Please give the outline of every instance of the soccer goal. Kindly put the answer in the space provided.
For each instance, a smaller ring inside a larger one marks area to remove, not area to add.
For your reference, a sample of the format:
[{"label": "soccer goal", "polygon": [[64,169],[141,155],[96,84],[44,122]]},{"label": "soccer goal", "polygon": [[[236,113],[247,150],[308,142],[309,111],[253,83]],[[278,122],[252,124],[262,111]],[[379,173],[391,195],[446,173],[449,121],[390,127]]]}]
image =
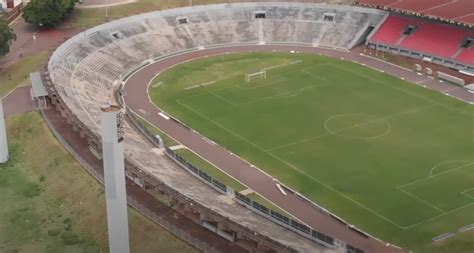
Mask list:
[{"label": "soccer goal", "polygon": [[252,79],[266,79],[266,71],[261,71],[257,72],[245,74],[245,82],[249,83]]}]

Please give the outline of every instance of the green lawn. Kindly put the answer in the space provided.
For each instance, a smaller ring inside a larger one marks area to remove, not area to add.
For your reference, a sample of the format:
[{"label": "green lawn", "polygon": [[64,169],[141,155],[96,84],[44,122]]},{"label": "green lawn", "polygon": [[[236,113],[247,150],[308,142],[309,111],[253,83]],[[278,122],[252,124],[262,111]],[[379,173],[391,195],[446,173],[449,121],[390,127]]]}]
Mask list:
[{"label": "green lawn", "polygon": [[[150,95],[155,103],[172,115],[238,155],[251,162],[319,204],[366,231],[387,241],[418,252],[445,252],[446,247],[456,249],[456,253],[471,252],[474,248],[474,241],[462,234],[445,242],[443,246],[432,245],[431,238],[457,229],[474,222],[473,191],[461,193],[474,187],[474,107],[441,94],[422,88],[399,79],[346,61],[314,55],[271,53],[255,53],[211,57],[183,64],[164,73],[153,81],[164,83],[158,87],[150,86]],[[256,78],[249,83],[244,82],[244,74],[273,66],[280,66],[267,70],[267,79]]]},{"label": "green lawn", "polygon": [[[10,154],[10,161],[5,165],[0,165],[0,252],[11,253],[19,252],[24,253],[67,253],[85,252],[90,253],[107,251],[107,242],[104,191],[102,186],[85,171],[63,148],[52,135],[37,112],[32,112],[8,118],[7,123]],[[193,248],[173,236],[129,207],[129,222],[131,245],[132,252],[197,252]]]},{"label": "green lawn", "polygon": [[29,74],[32,72],[37,71],[39,65],[46,59],[47,55],[47,51],[43,51],[21,58],[11,65],[5,68],[0,70],[0,97],[4,96],[14,89],[20,85],[25,85],[29,79]]},{"label": "green lawn", "polygon": [[248,188],[243,185],[217,168],[207,162],[192,152],[185,148],[174,151],[179,155],[192,164],[196,167],[203,171],[213,178],[223,183],[232,188],[237,192]]}]

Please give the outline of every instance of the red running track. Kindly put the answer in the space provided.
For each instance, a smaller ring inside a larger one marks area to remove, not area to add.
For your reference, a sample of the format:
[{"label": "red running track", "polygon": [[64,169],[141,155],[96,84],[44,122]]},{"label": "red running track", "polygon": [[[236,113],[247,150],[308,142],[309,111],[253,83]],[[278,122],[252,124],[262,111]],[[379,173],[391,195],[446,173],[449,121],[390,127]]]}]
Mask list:
[{"label": "red running track", "polygon": [[[405,69],[354,53],[329,50],[309,47],[266,45],[244,45],[209,49],[195,51],[170,57],[149,65],[138,71],[127,80],[125,87],[125,101],[128,107],[141,116],[160,128],[161,130],[238,180],[284,209],[308,225],[319,231],[359,248],[368,253],[398,253],[407,251],[386,245],[386,243],[371,237],[367,238],[354,231],[347,226],[328,215],[320,211],[308,202],[292,194],[282,195],[270,176],[257,169],[247,162],[232,154],[221,146],[209,143],[205,138],[196,132],[191,130],[172,120],[168,120],[158,115],[161,111],[149,100],[147,90],[149,82],[159,73],[179,63],[209,55],[222,54],[228,52],[269,51],[273,50],[284,51],[294,50],[307,53],[319,53],[337,57],[341,57],[383,70],[388,73],[402,77],[409,81],[415,82],[421,82],[429,87],[430,82],[434,82],[432,88],[441,90],[446,88],[425,77],[421,77]],[[463,91],[457,91],[474,101],[474,97]]]}]

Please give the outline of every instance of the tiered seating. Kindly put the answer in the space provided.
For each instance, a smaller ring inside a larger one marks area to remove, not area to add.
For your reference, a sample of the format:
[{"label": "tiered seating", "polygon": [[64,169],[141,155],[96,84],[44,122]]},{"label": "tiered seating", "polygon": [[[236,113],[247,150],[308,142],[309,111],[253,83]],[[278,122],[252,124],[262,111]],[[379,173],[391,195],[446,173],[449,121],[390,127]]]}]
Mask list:
[{"label": "tiered seating", "polygon": [[398,16],[389,16],[379,29],[375,35],[370,40],[376,43],[382,43],[391,45],[395,45],[400,39],[405,28],[410,25],[416,25],[415,21],[407,18],[403,18]]},{"label": "tiered seating", "polygon": [[[474,32],[445,24],[433,23],[406,17],[396,16],[389,16],[386,20],[373,35],[368,41],[369,43],[386,45],[391,47],[398,48],[431,56],[449,60],[454,60],[472,65],[473,60],[469,59],[471,50],[462,50],[461,44],[466,37],[474,38]],[[403,32],[409,26],[412,26],[416,29],[409,35],[404,35]]]},{"label": "tiered seating", "polygon": [[[142,65],[145,61],[158,57],[202,46],[208,47],[223,44],[259,43],[260,38],[269,43],[278,42],[311,44],[315,37],[330,46],[347,47],[360,33],[362,27],[367,24],[377,24],[386,12],[376,10],[323,4],[281,3],[245,3],[232,4],[230,8],[227,4],[202,6],[148,13],[109,22],[80,33],[61,45],[50,58],[48,69],[51,80],[61,98],[69,110],[93,133],[98,134],[99,128],[101,108],[110,104],[115,104],[114,95],[121,78],[130,71]],[[264,223],[251,212],[239,210],[240,206],[215,196],[216,192],[209,188],[196,185],[196,179],[183,170],[176,170],[169,160],[165,159],[133,128],[126,121],[125,126],[126,137],[124,142],[125,156],[144,171],[151,173],[169,186],[183,193],[188,197],[205,206],[213,206],[214,210],[255,230],[261,229],[265,225],[266,236],[281,241],[302,252],[312,252],[316,247],[309,243],[300,243],[298,237],[291,238],[287,231],[270,222]],[[266,20],[255,20],[255,10],[268,10]],[[324,13],[336,13],[335,20],[330,22],[321,21]],[[188,19],[184,23],[180,21],[184,18]]]},{"label": "tiered seating", "polygon": [[463,30],[449,26],[431,23],[420,24],[420,25],[412,36],[408,36],[400,45],[402,47],[418,51],[424,52],[443,57],[451,57],[460,47],[461,42],[468,34],[467,30]]},{"label": "tiered seating", "polygon": [[469,64],[474,66],[474,46],[469,47],[471,48],[465,49],[454,59],[457,61],[463,63]]},{"label": "tiered seating", "polygon": [[[100,108],[112,101],[114,90],[120,78],[147,60],[160,56],[202,46],[210,46],[226,44],[252,43],[257,44],[261,40],[266,42],[301,43],[311,44],[316,41],[322,45],[334,47],[347,48],[364,26],[377,24],[385,14],[383,11],[354,7],[311,4],[250,4],[232,5],[236,8],[228,8],[224,5],[204,6],[150,13],[110,22],[86,31],[86,38],[82,33],[72,38],[56,50],[49,63],[50,76],[60,95],[80,120],[93,130],[98,130],[97,125],[99,121]],[[255,11],[266,11],[266,18],[260,21],[255,18]],[[333,21],[326,21],[322,18],[326,12],[336,15]]]}]

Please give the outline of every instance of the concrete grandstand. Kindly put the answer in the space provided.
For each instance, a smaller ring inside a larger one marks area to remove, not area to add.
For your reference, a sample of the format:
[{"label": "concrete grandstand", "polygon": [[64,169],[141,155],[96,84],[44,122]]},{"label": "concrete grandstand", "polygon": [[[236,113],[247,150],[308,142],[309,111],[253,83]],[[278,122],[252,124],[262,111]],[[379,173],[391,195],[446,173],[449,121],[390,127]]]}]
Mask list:
[{"label": "concrete grandstand", "polygon": [[[244,45],[289,45],[328,48],[345,52],[365,41],[367,35],[373,31],[367,43],[381,49],[395,47],[399,51],[408,47],[413,53],[422,52],[431,57],[440,57],[442,65],[448,62],[462,69],[472,69],[473,47],[460,48],[454,45],[474,36],[473,31],[436,24],[426,23],[410,18],[389,15],[386,11],[359,7],[321,4],[289,3],[240,3],[189,7],[148,13],[113,21],[87,30],[73,37],[61,45],[50,57],[45,75],[52,101],[74,127],[88,140],[91,150],[100,157],[100,144],[99,129],[101,108],[114,104],[123,103],[120,96],[116,96],[127,79],[137,71],[148,65],[177,55],[209,49]],[[404,252],[345,224],[338,225],[347,230],[337,234],[323,230],[304,220],[299,220],[302,224],[331,238],[330,243],[314,238],[302,236],[297,232],[292,232],[242,207],[232,196],[220,194],[207,186],[166,157],[164,149],[158,148],[147,140],[131,123],[126,122],[125,155],[128,166],[127,175],[145,189],[151,189],[157,195],[172,192],[181,196],[175,201],[200,224],[214,224],[214,228],[248,249],[256,248],[270,252]],[[423,42],[437,29],[444,29],[453,35],[440,42],[447,47],[438,49],[437,44],[429,46]],[[413,36],[404,36],[400,33],[413,22],[418,28]]]}]

